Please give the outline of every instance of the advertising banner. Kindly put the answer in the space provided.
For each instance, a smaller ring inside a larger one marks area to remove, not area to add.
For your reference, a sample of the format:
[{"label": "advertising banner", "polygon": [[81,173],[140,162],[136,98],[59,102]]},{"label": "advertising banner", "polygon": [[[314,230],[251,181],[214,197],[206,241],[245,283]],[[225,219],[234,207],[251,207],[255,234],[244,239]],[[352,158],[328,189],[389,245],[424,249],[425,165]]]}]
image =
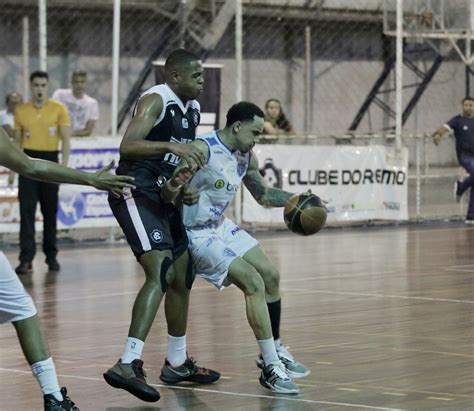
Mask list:
[{"label": "advertising banner", "polygon": [[[348,221],[347,222],[379,219],[386,220],[404,220],[408,219],[407,195],[408,181],[407,177],[408,165],[408,153],[406,147],[399,152],[389,147],[381,146],[340,146],[276,145],[258,145],[253,149],[259,161],[260,172],[269,185],[294,193],[301,193],[310,190],[326,201],[329,211],[328,222]],[[249,223],[283,224],[283,210],[279,208],[265,208],[257,204],[249,192],[244,188],[242,221]]]},{"label": "advertising banner", "polygon": [[[58,218],[58,229],[66,229],[96,227],[105,227],[117,225],[107,201],[108,192],[99,191],[91,187],[62,184],[59,191]],[[108,137],[88,137],[84,138],[71,140],[71,152],[69,162],[70,167],[93,173],[113,160],[118,164],[120,139],[115,139]],[[0,233],[18,232],[20,217],[19,204],[17,198],[17,186],[7,187],[9,170],[0,167]],[[42,230],[42,218],[38,205],[36,230]]]}]

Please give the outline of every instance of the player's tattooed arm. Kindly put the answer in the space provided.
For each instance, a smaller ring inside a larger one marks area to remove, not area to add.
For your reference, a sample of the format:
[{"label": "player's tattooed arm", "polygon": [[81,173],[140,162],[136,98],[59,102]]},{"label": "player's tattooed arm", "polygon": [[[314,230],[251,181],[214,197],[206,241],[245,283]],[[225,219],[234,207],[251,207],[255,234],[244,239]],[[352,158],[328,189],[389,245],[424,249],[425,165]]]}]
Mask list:
[{"label": "player's tattooed arm", "polygon": [[293,194],[273,187],[268,187],[265,181],[261,175],[258,168],[258,162],[254,154],[252,152],[249,167],[243,181],[246,187],[258,203],[263,206],[272,207],[283,207],[287,201]]}]

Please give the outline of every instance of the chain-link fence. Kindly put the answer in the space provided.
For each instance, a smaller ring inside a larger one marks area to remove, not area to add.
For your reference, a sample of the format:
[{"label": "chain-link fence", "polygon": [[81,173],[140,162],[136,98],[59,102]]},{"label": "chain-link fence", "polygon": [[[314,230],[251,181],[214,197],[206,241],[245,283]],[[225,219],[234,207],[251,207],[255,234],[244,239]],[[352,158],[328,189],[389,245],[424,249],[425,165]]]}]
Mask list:
[{"label": "chain-link fence", "polygon": [[[243,99],[255,102],[263,108],[269,98],[278,98],[297,136],[335,136],[340,143],[352,144],[353,140],[340,137],[364,134],[393,134],[395,119],[395,60],[394,19],[395,1],[369,0],[242,0],[242,29],[241,38],[236,21],[236,0],[121,0],[118,108],[119,134],[123,133],[130,117],[130,112],[141,92],[155,83],[153,60],[164,60],[171,50],[183,46],[202,56],[203,62],[222,65],[219,100],[221,127],[227,110],[240,93]],[[87,93],[99,101],[100,117],[93,134],[107,136],[111,133],[114,0],[0,0],[0,83],[3,97],[12,90],[28,94],[28,73],[41,67],[40,50],[42,32],[46,37],[47,67],[50,78],[50,94],[56,89],[70,87],[72,71],[85,70],[88,75]],[[460,28],[472,11],[469,0],[405,0],[405,30],[422,31],[425,36],[407,36],[404,42],[403,118],[405,135],[422,135],[431,132],[460,111],[460,100],[471,89],[472,66],[463,61],[456,48],[467,50],[471,43],[456,37],[452,40],[428,37],[429,33],[442,34],[448,26]],[[462,214],[459,206],[451,203],[451,190],[440,189],[439,184],[449,186],[459,173],[452,140],[444,139],[438,148],[427,138],[405,137],[404,142],[410,149],[410,171],[420,170],[417,179],[411,173],[410,186],[416,181],[421,191],[409,190],[410,217],[445,217]],[[39,9],[42,2],[46,6],[46,24],[42,29]],[[242,79],[238,84],[240,62],[242,66]],[[445,9],[449,11],[446,15],[439,14]]]}]

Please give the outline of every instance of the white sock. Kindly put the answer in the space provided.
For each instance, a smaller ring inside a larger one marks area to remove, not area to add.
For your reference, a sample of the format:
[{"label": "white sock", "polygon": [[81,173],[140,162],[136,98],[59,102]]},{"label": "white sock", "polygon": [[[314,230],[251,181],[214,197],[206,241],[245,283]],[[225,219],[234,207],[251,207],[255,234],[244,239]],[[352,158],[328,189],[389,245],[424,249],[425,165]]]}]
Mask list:
[{"label": "white sock", "polygon": [[54,363],[51,357],[45,360],[37,362],[31,365],[32,373],[36,378],[40,386],[43,395],[52,394],[57,400],[62,401],[63,397],[61,393],[57,377]]},{"label": "white sock", "polygon": [[267,365],[271,363],[279,362],[279,359],[276,350],[275,344],[273,338],[268,338],[270,339],[261,340],[257,340],[260,349],[265,365]]},{"label": "white sock", "polygon": [[141,357],[144,346],[144,341],[142,341],[133,337],[128,337],[127,340],[124,351],[121,358],[122,363],[130,364],[133,360],[142,358]]},{"label": "white sock", "polygon": [[186,360],[186,335],[179,337],[175,337],[168,334],[168,338],[167,359],[169,363],[170,363],[172,367],[176,367],[182,365]]}]

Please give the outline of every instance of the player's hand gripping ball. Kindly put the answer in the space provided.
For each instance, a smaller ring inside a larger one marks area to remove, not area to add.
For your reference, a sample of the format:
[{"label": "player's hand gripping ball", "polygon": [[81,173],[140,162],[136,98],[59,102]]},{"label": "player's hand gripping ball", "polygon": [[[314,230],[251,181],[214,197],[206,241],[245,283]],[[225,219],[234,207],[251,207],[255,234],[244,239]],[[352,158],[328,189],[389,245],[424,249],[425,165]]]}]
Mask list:
[{"label": "player's hand gripping ball", "polygon": [[327,216],[327,210],[322,200],[317,196],[308,191],[302,194],[296,194],[289,198],[284,207],[284,220],[287,227],[294,233],[302,235],[311,235],[317,233],[325,224]]}]

